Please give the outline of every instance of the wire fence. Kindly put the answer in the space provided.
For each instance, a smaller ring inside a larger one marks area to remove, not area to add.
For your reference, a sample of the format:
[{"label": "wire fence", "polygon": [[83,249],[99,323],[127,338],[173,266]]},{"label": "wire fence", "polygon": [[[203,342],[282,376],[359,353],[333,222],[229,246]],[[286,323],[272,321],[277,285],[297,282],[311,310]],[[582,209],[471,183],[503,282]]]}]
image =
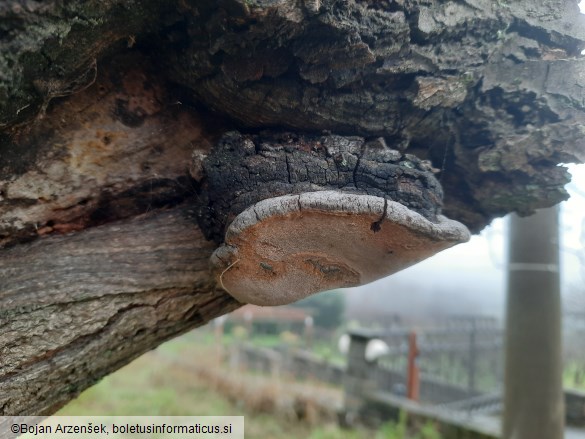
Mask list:
[{"label": "wire fence", "polygon": [[[499,391],[503,384],[502,329],[496,320],[481,318],[459,318],[445,323],[438,327],[415,330],[403,329],[394,329],[380,332],[379,337],[387,347],[376,361],[375,374],[378,383],[395,394],[402,395],[407,393],[409,369],[409,351],[416,349],[415,355],[419,386],[418,393],[421,401],[440,403]],[[409,338],[412,333],[416,334],[416,347],[409,345]]]},{"label": "wire fence", "polygon": [[[372,363],[369,372],[379,387],[401,396],[407,396],[409,365],[409,337],[414,331],[417,340],[416,365],[419,376],[419,396],[421,401],[441,404],[482,395],[494,395],[502,392],[504,375],[503,352],[503,329],[499,320],[473,316],[468,317],[462,316],[414,329],[394,320],[388,329],[368,328],[372,337],[383,342],[383,350]],[[564,315],[564,362],[565,386],[569,388],[585,388],[585,313],[572,312]],[[294,358],[290,356],[279,361],[281,369],[293,366],[284,366],[289,360],[299,364],[294,375],[304,376],[304,371],[310,371],[309,375],[318,376],[326,367],[318,362],[308,362],[304,364],[302,358],[312,355],[299,353]],[[331,346],[335,345],[336,334],[330,331],[325,334],[314,332],[310,335],[313,341],[326,339]],[[339,380],[341,386],[342,372],[339,367],[335,374],[328,375],[327,381]],[[306,342],[304,348],[310,348],[312,343]]]}]

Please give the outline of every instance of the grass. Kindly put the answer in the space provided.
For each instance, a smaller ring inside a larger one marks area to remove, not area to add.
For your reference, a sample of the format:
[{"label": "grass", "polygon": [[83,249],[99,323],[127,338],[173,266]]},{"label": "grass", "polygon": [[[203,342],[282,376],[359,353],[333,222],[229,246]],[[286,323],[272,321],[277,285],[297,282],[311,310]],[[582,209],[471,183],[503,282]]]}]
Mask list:
[{"label": "grass", "polygon": [[585,391],[585,367],[582,362],[572,361],[565,365],[563,372],[563,383],[565,387]]},{"label": "grass", "polygon": [[[300,337],[292,338],[293,342],[288,343],[292,347],[297,347],[311,351],[317,357],[334,364],[343,365],[347,362],[344,355],[339,352],[337,347],[334,342],[320,339],[313,340],[309,349]],[[223,336],[222,342],[227,345],[244,340],[249,343],[257,347],[273,348],[285,345],[287,345],[286,337],[282,334],[278,335],[274,334],[254,334],[251,337],[239,338],[230,333]]]},{"label": "grass", "polygon": [[150,352],[102,380],[59,411],[57,415],[70,416],[80,415],[131,416],[158,415],[163,416],[244,416],[246,437],[263,439],[268,438],[299,439],[303,438],[318,439],[332,438],[349,439],[368,437],[364,432],[344,431],[335,425],[329,424],[316,427],[296,420],[282,418],[255,408],[248,408],[243,401],[227,397],[213,387],[209,380],[187,367],[173,364],[176,359],[188,357],[193,364],[210,362],[214,354],[211,348],[214,340],[213,334],[197,334],[191,333],[160,346],[156,351]]},{"label": "grass", "polygon": [[416,432],[412,432],[408,425],[408,416],[406,412],[401,411],[397,422],[389,422],[383,425],[379,431],[377,431],[374,437],[376,439],[442,439],[442,436],[437,431],[435,425],[431,422],[426,423]]},{"label": "grass", "polygon": [[186,371],[178,368],[168,367],[156,360],[152,354],[146,354],[115,373],[105,378],[101,382],[84,392],[75,400],[61,410],[58,415],[105,415],[109,416],[126,415],[157,415],[166,416],[215,415],[219,414],[230,415],[242,415],[241,411],[234,407],[218,394],[209,391],[205,384]]},{"label": "grass", "polygon": [[[290,396],[292,392],[283,384],[276,385],[267,378],[250,374],[235,376],[233,371],[222,371],[217,362],[217,347],[215,336],[207,331],[196,331],[173,340],[146,354],[87,390],[56,414],[67,416],[83,415],[128,416],[158,415],[163,416],[245,416],[245,437],[256,439],[272,438],[293,439],[359,439],[363,438],[386,439],[441,439],[431,424],[425,425],[416,433],[409,432],[406,426],[406,417],[402,416],[399,422],[386,424],[376,432],[363,430],[343,430],[332,419],[319,413],[317,409],[313,408],[314,416],[310,416],[311,402],[305,407],[309,415],[299,419],[293,413],[275,409],[283,395]],[[314,391],[321,392],[317,386]]]},{"label": "grass", "polygon": [[[307,427],[294,425],[267,414],[257,414],[233,403],[219,393],[209,388],[208,384],[194,374],[183,368],[169,367],[158,361],[153,354],[147,354],[104,379],[61,410],[57,415],[73,416],[77,415],[140,416],[148,415],[173,416],[245,416],[245,425],[246,437],[257,438],[275,438],[294,439],[308,437],[310,433]],[[173,345],[170,350],[176,350]]]}]

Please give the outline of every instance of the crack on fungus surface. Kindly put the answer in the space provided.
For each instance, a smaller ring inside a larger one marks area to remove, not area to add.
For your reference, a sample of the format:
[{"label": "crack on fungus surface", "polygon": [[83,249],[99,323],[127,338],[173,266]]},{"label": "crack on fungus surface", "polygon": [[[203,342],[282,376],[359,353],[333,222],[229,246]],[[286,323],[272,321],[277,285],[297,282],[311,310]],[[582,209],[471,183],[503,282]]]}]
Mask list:
[{"label": "crack on fungus surface", "polygon": [[371,224],[370,229],[375,233],[379,232],[381,229],[382,222],[383,222],[387,214],[388,201],[385,197],[384,200],[384,210],[379,220],[376,221]]}]

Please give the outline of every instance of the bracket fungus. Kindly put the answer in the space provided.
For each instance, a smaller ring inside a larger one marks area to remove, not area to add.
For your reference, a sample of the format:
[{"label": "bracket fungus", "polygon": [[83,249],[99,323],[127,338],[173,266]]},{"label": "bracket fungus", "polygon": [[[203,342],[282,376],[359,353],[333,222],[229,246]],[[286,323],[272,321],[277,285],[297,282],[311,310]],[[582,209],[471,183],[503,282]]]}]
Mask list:
[{"label": "bracket fungus", "polygon": [[219,269],[219,281],[222,287],[240,302],[262,305],[281,305],[291,303],[317,292],[342,287],[353,287],[371,282],[401,270],[451,246],[469,240],[469,233],[464,225],[440,216],[436,224],[399,203],[374,196],[326,191],[276,197],[260,201],[237,216],[228,228],[224,244],[217,249],[212,257],[212,263]]},{"label": "bracket fungus", "polygon": [[365,284],[399,271],[451,246],[469,240],[469,232],[464,225],[441,216],[442,190],[431,165],[414,156],[389,148],[382,139],[367,141],[363,138],[332,135],[314,136],[285,133],[265,133],[248,135],[232,132],[226,134],[200,165],[205,175],[209,202],[199,213],[199,223],[210,238],[221,244],[211,258],[220,286],[241,302],[259,305],[280,305],[294,302],[319,291]]}]

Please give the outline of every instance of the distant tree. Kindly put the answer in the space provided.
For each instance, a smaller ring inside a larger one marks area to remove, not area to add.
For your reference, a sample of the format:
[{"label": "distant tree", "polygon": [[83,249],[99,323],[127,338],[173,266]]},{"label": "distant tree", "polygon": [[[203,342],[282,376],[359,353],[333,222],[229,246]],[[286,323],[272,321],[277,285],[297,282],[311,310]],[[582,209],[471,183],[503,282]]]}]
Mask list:
[{"label": "distant tree", "polygon": [[327,329],[334,329],[341,325],[345,311],[345,297],[343,293],[337,290],[335,290],[316,295],[311,296],[292,305],[307,310],[311,311],[314,321],[315,326]]}]

